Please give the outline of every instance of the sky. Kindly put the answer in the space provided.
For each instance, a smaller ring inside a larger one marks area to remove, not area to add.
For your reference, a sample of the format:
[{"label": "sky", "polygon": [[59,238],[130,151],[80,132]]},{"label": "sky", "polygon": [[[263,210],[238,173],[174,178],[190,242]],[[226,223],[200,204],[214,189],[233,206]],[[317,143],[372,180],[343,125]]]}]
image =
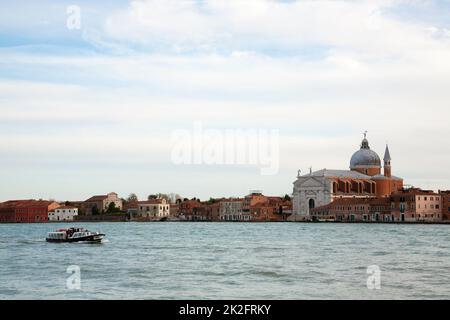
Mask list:
[{"label": "sky", "polygon": [[[404,178],[406,184],[427,189],[450,189],[450,104],[450,1],[412,0],[337,0],[333,1],[229,0],[65,1],[0,0],[0,200],[36,198],[50,198],[58,200],[84,200],[93,195],[116,191],[122,198],[133,192],[143,199],[154,193],[177,193],[185,197],[245,196],[251,190],[260,190],[269,195],[290,195],[298,170],[348,169],[351,155],[358,150],[365,130],[371,146],[382,158],[387,142],[391,150],[393,174]],[[174,150],[181,147],[196,148],[192,138],[199,126],[220,135],[230,131],[251,130],[269,134],[274,144],[260,139],[248,147],[268,145],[277,171],[263,175],[262,163],[212,163],[203,158],[181,164],[174,160]],[[179,132],[186,134],[184,138],[175,138]]]}]

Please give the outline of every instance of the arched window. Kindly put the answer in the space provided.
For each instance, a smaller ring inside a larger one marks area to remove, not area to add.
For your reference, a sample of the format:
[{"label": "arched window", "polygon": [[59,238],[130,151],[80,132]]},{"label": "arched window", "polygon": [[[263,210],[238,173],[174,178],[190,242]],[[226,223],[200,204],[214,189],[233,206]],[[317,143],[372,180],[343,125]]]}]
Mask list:
[{"label": "arched window", "polygon": [[315,208],[315,203],[314,199],[310,199],[309,202],[309,209],[311,209]]}]

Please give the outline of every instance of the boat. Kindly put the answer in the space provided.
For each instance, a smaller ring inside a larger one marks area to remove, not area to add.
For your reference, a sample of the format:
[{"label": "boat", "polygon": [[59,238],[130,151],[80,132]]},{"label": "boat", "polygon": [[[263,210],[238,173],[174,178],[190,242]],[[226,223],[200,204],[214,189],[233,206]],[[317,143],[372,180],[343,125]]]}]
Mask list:
[{"label": "boat", "polygon": [[53,232],[48,232],[46,239],[47,242],[78,242],[97,243],[101,242],[106,235],[101,233],[96,232],[92,232],[86,229],[82,228],[69,228],[67,229],[59,229]]}]

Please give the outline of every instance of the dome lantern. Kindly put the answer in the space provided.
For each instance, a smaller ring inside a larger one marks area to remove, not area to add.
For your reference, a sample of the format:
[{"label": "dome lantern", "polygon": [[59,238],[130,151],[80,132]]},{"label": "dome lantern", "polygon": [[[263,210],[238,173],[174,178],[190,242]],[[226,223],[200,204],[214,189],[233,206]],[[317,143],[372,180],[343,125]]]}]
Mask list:
[{"label": "dome lantern", "polygon": [[365,174],[371,175],[375,175],[380,173],[381,169],[381,162],[380,158],[377,153],[371,150],[367,138],[367,132],[364,133],[364,138],[362,141],[360,149],[356,152],[353,155],[350,162],[350,169],[358,171]]}]

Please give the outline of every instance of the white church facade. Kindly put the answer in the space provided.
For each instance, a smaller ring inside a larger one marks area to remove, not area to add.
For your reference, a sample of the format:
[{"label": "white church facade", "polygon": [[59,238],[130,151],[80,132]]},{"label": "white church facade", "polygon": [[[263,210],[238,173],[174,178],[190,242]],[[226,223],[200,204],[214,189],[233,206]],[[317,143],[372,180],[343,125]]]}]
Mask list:
[{"label": "white church facade", "polygon": [[391,160],[389,148],[386,146],[384,161],[384,173],[381,175],[381,161],[377,153],[370,149],[368,140],[365,136],[361,144],[361,148],[352,156],[350,163],[350,170],[332,170],[324,169],[314,172],[311,170],[309,174],[303,175],[299,172],[293,188],[293,220],[301,220],[308,219],[310,210],[314,208],[326,205],[338,198],[366,198],[385,197],[390,195],[395,191],[400,190],[403,186],[403,179],[391,175]]}]

